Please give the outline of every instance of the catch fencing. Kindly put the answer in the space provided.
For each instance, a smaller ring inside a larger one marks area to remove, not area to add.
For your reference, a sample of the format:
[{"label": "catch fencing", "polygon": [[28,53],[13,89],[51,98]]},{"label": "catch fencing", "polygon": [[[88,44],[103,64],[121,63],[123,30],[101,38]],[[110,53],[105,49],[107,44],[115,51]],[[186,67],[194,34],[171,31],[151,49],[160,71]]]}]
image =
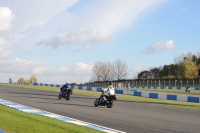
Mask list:
[{"label": "catch fencing", "polygon": [[[200,88],[200,79],[171,79],[165,80],[167,79],[149,80],[151,79],[147,80],[146,79],[144,80],[132,80],[116,81],[112,81],[114,88],[120,89],[124,89],[139,88],[154,88],[169,89],[173,89],[171,88],[178,89],[184,89],[188,86],[192,89],[196,90],[200,90],[197,88]],[[104,88],[108,86],[109,81],[100,81],[98,82],[91,82],[83,84],[85,86],[97,87],[101,87]]]}]

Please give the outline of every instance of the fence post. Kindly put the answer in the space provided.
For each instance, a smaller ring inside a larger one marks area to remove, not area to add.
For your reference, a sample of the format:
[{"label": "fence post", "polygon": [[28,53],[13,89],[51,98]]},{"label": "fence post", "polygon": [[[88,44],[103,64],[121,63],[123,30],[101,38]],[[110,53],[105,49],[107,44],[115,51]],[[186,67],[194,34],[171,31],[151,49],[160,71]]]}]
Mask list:
[{"label": "fence post", "polygon": [[186,78],[187,84],[188,87],[188,80]]},{"label": "fence post", "polygon": [[176,84],[177,80],[175,80],[175,86],[176,88]]},{"label": "fence post", "polygon": [[182,87],[182,80],[180,80],[181,84],[181,89]]},{"label": "fence post", "polygon": [[165,79],[164,81],[164,89],[165,87]]},{"label": "fence post", "polygon": [[193,88],[194,86],[194,80],[192,78],[193,84]]}]

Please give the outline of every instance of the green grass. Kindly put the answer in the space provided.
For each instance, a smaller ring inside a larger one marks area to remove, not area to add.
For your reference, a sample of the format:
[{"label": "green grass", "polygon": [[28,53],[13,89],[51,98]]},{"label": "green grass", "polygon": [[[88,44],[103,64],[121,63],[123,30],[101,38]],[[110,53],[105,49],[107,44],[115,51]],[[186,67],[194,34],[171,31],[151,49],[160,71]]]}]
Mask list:
[{"label": "green grass", "polygon": [[[117,94],[119,100],[126,100],[136,102],[143,102],[150,103],[163,104],[167,105],[180,106],[184,107],[200,109],[200,103],[184,102],[180,101],[166,100],[156,99],[141,97],[129,95]],[[35,89],[49,91],[59,92],[59,88],[55,87],[39,86],[24,85],[8,84],[3,84],[1,85],[10,86],[31,89]],[[74,89],[73,93],[76,94],[91,96],[99,97],[101,93],[100,92],[96,92],[92,91],[82,90]],[[168,94],[168,92],[165,93]],[[179,91],[178,89],[177,91]]]},{"label": "green grass", "polygon": [[52,118],[47,117],[35,114],[27,113],[22,112],[11,108],[5,107],[7,106],[0,105],[0,129],[4,130],[7,133],[91,133],[101,133],[101,131],[96,130],[82,126],[76,125],[77,124],[68,123]]}]

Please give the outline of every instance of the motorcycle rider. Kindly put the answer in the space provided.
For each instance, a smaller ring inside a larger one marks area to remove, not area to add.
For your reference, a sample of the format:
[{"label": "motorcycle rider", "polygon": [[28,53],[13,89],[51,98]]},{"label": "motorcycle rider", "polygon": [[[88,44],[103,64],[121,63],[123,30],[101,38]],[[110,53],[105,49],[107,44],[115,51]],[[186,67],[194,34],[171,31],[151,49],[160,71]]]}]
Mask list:
[{"label": "motorcycle rider", "polygon": [[61,93],[65,95],[66,94],[66,90],[69,89],[71,89],[71,87],[68,81],[60,88]]},{"label": "motorcycle rider", "polygon": [[184,91],[189,92],[190,92],[190,87],[188,86],[186,86],[186,90]]},{"label": "motorcycle rider", "polygon": [[103,93],[100,98],[100,102],[106,102],[107,100],[106,96],[107,97],[110,95],[115,95],[115,92],[114,87],[113,87],[111,82],[109,82],[109,84],[108,88],[102,90]]}]

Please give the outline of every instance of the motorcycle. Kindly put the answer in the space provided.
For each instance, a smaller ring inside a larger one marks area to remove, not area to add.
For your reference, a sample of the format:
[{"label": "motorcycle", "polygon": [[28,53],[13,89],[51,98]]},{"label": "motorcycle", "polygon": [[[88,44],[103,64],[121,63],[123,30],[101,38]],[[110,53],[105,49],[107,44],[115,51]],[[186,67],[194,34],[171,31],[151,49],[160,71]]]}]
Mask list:
[{"label": "motorcycle", "polygon": [[65,98],[66,100],[70,100],[70,95],[74,93],[72,91],[74,90],[70,89],[67,89],[64,93],[60,92],[58,96],[59,101],[61,98]]},{"label": "motorcycle", "polygon": [[104,94],[102,90],[102,93],[100,97],[95,100],[94,105],[96,108],[98,105],[103,106],[107,106],[107,108],[112,108],[114,104],[114,100],[117,100],[117,96],[115,95],[110,95],[106,96],[106,100],[101,100],[101,97],[103,99],[102,95]]},{"label": "motorcycle", "polygon": [[190,89],[187,85],[185,92],[190,92]]}]

